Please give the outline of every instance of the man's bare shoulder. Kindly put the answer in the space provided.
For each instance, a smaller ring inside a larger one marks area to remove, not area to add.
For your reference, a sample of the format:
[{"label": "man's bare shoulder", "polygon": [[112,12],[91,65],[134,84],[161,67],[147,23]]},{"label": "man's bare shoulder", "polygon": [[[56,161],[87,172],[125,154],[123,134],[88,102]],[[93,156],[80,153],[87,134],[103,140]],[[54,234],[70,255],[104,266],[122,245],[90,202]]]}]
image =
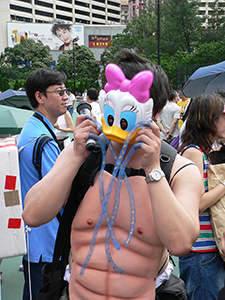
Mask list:
[{"label": "man's bare shoulder", "polygon": [[[199,170],[197,165],[191,160],[185,157],[178,155],[177,155],[174,161],[174,163],[171,172],[170,181],[173,177],[173,182],[175,182],[180,179],[184,177],[187,179],[187,175],[191,174],[193,175],[192,177],[197,179],[200,180],[201,180],[201,178]],[[201,154],[198,150],[197,151]]]}]

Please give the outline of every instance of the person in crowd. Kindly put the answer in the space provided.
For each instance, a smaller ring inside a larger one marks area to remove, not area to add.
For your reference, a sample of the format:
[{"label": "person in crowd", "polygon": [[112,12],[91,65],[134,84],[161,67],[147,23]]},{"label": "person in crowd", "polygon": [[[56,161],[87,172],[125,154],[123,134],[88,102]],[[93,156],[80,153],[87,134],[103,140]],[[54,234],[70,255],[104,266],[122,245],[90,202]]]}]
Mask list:
[{"label": "person in crowd", "polygon": [[67,146],[68,146],[71,140],[70,141],[69,133],[73,133],[74,127],[73,121],[71,116],[69,112],[68,111],[64,114],[59,116],[56,123],[54,124],[55,132],[58,142],[59,147],[61,151]]},{"label": "person in crowd", "polygon": [[[27,121],[21,133],[18,144],[19,152],[19,162],[21,183],[22,203],[24,207],[24,200],[27,193],[32,186],[40,180],[39,174],[33,163],[33,151],[35,143],[40,136],[44,134],[53,138],[45,144],[43,149],[41,159],[41,172],[43,177],[48,173],[54,164],[60,152],[55,134],[53,125],[55,124],[59,116],[66,113],[67,109],[67,103],[68,97],[65,85],[66,75],[56,70],[42,68],[36,70],[29,75],[26,81],[25,87],[28,98],[32,106],[35,110],[35,114]],[[42,268],[46,262],[51,262],[54,250],[54,245],[59,223],[58,218],[54,218],[49,223],[37,228],[26,228],[29,244],[27,244],[27,255],[23,256],[24,275],[25,283],[24,285],[23,300],[36,299],[37,292],[42,283]],[[31,281],[31,286],[32,296],[29,292],[29,276]],[[45,204],[41,207],[45,212]]]},{"label": "person in crowd", "polygon": [[[137,149],[126,166],[137,171],[143,170],[143,174],[137,172],[135,176],[129,177],[130,186],[133,191],[136,208],[136,224],[133,237],[127,248],[123,245],[129,232],[130,224],[130,201],[126,186],[122,182],[119,208],[113,228],[117,240],[121,247],[119,251],[115,249],[110,239],[110,248],[105,254],[105,236],[108,229],[106,221],[103,222],[96,237],[96,243],[92,256],[83,274],[83,263],[91,243],[93,232],[102,209],[99,192],[99,173],[96,174],[96,178],[84,197],[73,220],[71,232],[71,249],[72,253],[71,268],[71,275],[69,285],[69,300],[97,299],[131,299],[154,300],[157,274],[160,268],[165,269],[168,256],[168,248],[173,255],[183,255],[189,252],[199,233],[198,207],[201,194],[201,178],[198,168],[187,159],[177,155],[171,171],[171,180],[174,176],[170,187],[160,166],[160,154],[161,142],[159,128],[155,123],[151,121],[151,128],[145,127],[139,130],[135,137],[135,143],[141,143],[141,148]],[[58,213],[67,198],[74,177],[89,154],[86,148],[86,143],[90,133],[100,134],[96,124],[84,115],[79,115],[76,120],[76,126],[74,132],[74,141],[62,151],[51,171],[29,191],[26,197],[23,215],[25,222],[31,226],[39,226],[48,222]],[[154,79],[151,88],[146,90],[149,103],[146,107],[150,112],[149,119],[155,120],[161,109],[165,104],[169,95],[169,81],[161,67],[127,50],[122,50],[118,55],[118,65],[122,70],[126,78],[124,82],[128,85],[131,79],[138,73],[145,70],[151,70],[154,75]],[[132,100],[131,105],[125,100],[122,106],[123,120],[120,125],[124,128],[126,123],[125,116],[131,117],[140,112],[136,106],[135,98],[129,93],[111,89],[109,84],[105,100],[109,106],[106,110],[106,121],[115,127],[114,120],[117,120],[118,107],[110,101],[117,99],[120,104],[126,94]],[[110,217],[114,206],[116,186],[113,186],[107,209]],[[103,175],[103,186],[106,191],[112,176],[109,171],[104,170]],[[123,146],[123,142],[115,141],[113,137],[111,142],[117,156]],[[107,151],[106,164],[115,164],[109,148]],[[118,127],[117,132],[123,130]],[[128,146],[129,151],[133,143]],[[111,253],[112,259],[107,257]],[[41,193],[44,189],[45,193]]]},{"label": "person in crowd", "polygon": [[85,89],[83,94],[82,95],[82,99],[83,101],[87,101],[87,89]]},{"label": "person in crowd", "polygon": [[98,91],[94,88],[90,88],[87,92],[87,102],[91,105],[92,109],[91,111],[92,115],[98,122],[99,124],[103,123],[101,121],[101,112],[99,104],[97,101],[98,101]]},{"label": "person in crowd", "polygon": [[168,100],[166,105],[165,106],[162,110],[157,120],[157,125],[159,126],[161,133],[161,139],[169,142],[176,137],[179,133],[179,126],[178,122],[180,118],[181,108],[177,106],[178,100],[178,93],[174,90],[173,89],[170,93],[169,100]]},{"label": "person in crowd", "polygon": [[210,221],[209,207],[216,203],[225,193],[225,187],[221,182],[213,189],[208,192],[207,173],[207,167],[210,163],[209,158],[213,142],[217,139],[225,139],[225,117],[224,102],[222,98],[214,94],[210,95],[200,95],[193,99],[189,111],[186,121],[185,128],[182,134],[182,143],[178,150],[182,156],[191,160],[197,165],[202,175],[202,194],[199,209],[200,214],[199,218],[200,222],[200,234],[197,240],[188,254],[180,257],[179,261],[180,275],[186,285],[188,299],[193,300],[209,299],[216,300],[218,295],[219,290],[223,287],[225,276],[225,271],[223,266],[223,262],[219,254],[214,238]]},{"label": "person in crowd", "polygon": [[180,130],[182,125],[184,121],[183,118],[186,108],[186,107],[190,100],[191,99],[183,95],[182,91],[180,90],[179,89],[178,94],[179,100],[177,104],[181,109],[181,116],[179,120],[179,130]]},{"label": "person in crowd", "polygon": [[72,93],[71,88],[66,89],[68,90],[69,100],[68,98],[67,104],[67,108],[72,118],[73,118],[74,108],[75,103],[76,99],[75,95]]},{"label": "person in crowd", "polygon": [[52,34],[56,36],[58,38],[63,42],[63,44],[54,48],[53,50],[72,50],[73,48],[73,42],[71,34],[71,29],[72,25],[70,24],[54,24],[51,29]]}]

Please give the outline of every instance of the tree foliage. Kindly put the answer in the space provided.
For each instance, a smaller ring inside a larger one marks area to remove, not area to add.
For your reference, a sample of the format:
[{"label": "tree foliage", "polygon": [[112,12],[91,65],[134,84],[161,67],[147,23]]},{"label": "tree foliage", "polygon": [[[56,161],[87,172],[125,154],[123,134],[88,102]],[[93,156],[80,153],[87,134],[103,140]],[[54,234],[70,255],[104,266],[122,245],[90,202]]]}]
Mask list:
[{"label": "tree foliage", "polygon": [[44,46],[41,41],[36,42],[30,39],[27,39],[18,44],[13,47],[6,47],[0,58],[0,76],[7,78],[10,84],[14,85],[17,80],[26,79],[29,74],[34,70],[40,68],[47,67],[51,67],[53,60],[52,56],[50,53],[50,49],[48,46]]},{"label": "tree foliage", "polygon": [[202,19],[197,16],[198,12],[199,2],[195,0],[190,1],[188,0],[169,0],[164,2],[161,6],[161,12],[162,10],[161,19],[161,26],[162,52],[167,54],[172,55],[178,51],[182,51],[190,53],[198,41],[201,35],[202,29],[201,25]]},{"label": "tree foliage", "polygon": [[[191,1],[185,0],[166,0],[161,2],[160,9],[160,27],[161,63],[162,67],[168,76],[172,87],[175,87],[176,81],[176,71],[179,66],[194,65],[192,69],[201,65],[212,64],[225,60],[225,38],[224,29],[225,31],[224,19],[222,16],[223,6],[219,5],[218,0],[216,0],[211,5],[214,9],[212,14],[206,20],[197,16],[198,12],[199,1],[195,0]],[[121,34],[116,36],[109,47],[105,49],[101,57],[103,68],[110,62],[116,62],[116,53],[124,48],[134,51],[138,54],[143,56],[156,63],[158,54],[157,43],[157,6],[151,5],[148,7],[144,7],[140,12],[140,17],[135,17],[132,21]],[[202,22],[206,22],[206,27],[201,26]],[[104,79],[104,69],[101,77]],[[187,76],[183,80],[187,80]]]},{"label": "tree foliage", "polygon": [[[68,78],[68,82],[73,80],[73,75],[75,70],[76,88],[79,88],[80,83],[85,84],[86,81],[86,86],[95,87],[97,84],[99,77],[100,69],[99,62],[95,58],[93,53],[90,49],[85,46],[75,46],[73,50],[63,51],[63,53],[59,55],[58,62],[56,66],[57,70],[65,72]],[[79,89],[80,93],[83,91]],[[72,63],[75,62],[75,64]],[[83,87],[86,88],[88,87]]]}]

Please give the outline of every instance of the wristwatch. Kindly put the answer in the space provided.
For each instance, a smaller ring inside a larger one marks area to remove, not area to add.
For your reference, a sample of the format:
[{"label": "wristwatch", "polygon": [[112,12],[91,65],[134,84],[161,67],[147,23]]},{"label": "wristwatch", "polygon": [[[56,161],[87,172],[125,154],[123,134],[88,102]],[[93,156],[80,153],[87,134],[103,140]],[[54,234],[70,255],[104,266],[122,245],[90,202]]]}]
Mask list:
[{"label": "wristwatch", "polygon": [[152,169],[151,171],[145,179],[147,183],[151,182],[158,181],[163,177],[165,177],[165,175],[163,171],[161,170],[156,169]]}]

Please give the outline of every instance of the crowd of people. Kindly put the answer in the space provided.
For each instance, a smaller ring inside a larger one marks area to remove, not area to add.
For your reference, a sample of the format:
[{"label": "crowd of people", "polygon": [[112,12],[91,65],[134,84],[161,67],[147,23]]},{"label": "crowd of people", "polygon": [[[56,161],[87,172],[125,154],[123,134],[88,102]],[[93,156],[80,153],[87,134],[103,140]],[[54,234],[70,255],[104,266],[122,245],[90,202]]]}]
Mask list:
[{"label": "crowd of people", "polygon": [[[71,253],[68,259],[69,270],[68,299],[73,300],[96,299],[133,299],[152,300],[156,299],[209,300],[224,299],[223,289],[225,282],[224,262],[218,250],[211,224],[209,209],[225,195],[225,181],[220,181],[214,189],[208,190],[207,167],[214,162],[210,155],[214,150],[212,145],[225,139],[225,98],[218,92],[206,95],[199,95],[193,99],[186,98],[181,91],[171,90],[167,76],[161,67],[127,50],[121,50],[117,55],[117,64],[109,64],[106,68],[106,84],[100,94],[94,87],[84,91],[81,99],[91,105],[92,118],[82,114],[77,116],[74,124],[74,110],[76,98],[66,86],[66,74],[50,69],[38,69],[28,76],[25,87],[27,95],[35,113],[26,123],[22,131],[18,142],[19,158],[23,212],[22,216],[26,225],[30,227],[28,254],[23,257],[24,283],[23,300],[35,300],[42,285],[42,269],[46,263],[52,262],[57,231],[62,218],[75,177],[90,155],[85,142],[92,136],[101,144],[102,164],[94,173],[91,185],[83,198],[73,219],[71,229]],[[33,163],[33,155],[35,144],[42,135],[50,136],[41,153],[41,173],[37,171]],[[173,275],[173,266],[170,261],[171,254],[179,257],[180,278]],[[181,293],[175,292],[172,280],[182,285]],[[221,237],[221,250],[225,255],[225,233]],[[165,156],[170,162],[170,167],[163,165]],[[176,150],[171,146],[177,137]],[[58,35],[63,28],[55,29]]]}]

